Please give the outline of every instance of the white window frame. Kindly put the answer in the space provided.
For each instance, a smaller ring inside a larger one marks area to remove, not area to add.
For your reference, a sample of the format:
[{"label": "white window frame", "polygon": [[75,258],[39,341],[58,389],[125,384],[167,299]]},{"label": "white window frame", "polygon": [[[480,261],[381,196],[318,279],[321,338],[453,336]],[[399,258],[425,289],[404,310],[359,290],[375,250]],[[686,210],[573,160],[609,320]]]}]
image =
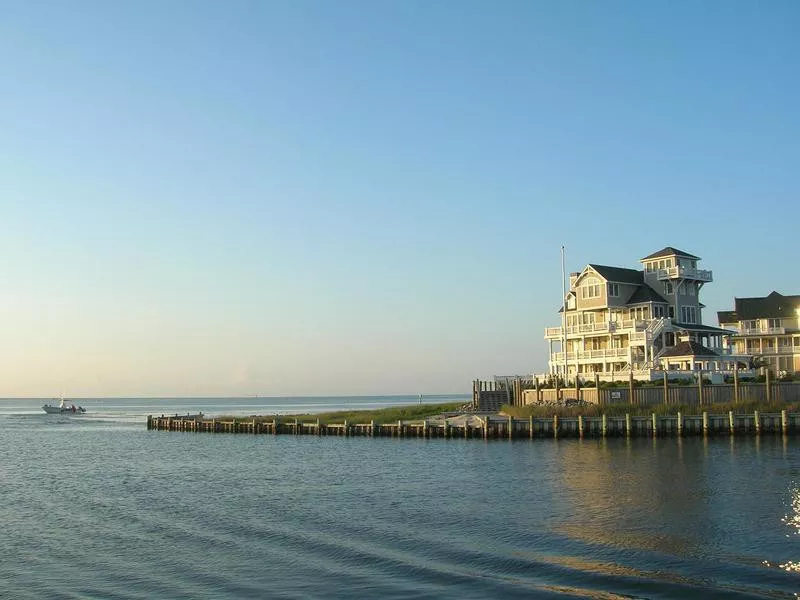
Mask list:
[{"label": "white window frame", "polygon": [[601,297],[600,284],[599,279],[591,277],[581,284],[581,299],[595,299]]},{"label": "white window frame", "polygon": [[681,322],[686,323],[693,324],[697,324],[697,312],[696,307],[692,306],[688,306],[684,305],[686,306],[681,306]]},{"label": "white window frame", "polygon": [[608,296],[616,298],[620,297],[619,290],[619,283],[607,283]]}]

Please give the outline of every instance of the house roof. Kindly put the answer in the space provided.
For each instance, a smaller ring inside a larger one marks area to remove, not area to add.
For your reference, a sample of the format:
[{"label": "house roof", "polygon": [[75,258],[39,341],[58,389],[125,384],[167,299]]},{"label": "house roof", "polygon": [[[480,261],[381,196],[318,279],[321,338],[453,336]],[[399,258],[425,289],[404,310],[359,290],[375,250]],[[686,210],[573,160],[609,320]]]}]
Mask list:
[{"label": "house roof", "polygon": [[605,279],[611,282],[615,282],[633,284],[642,284],[644,280],[642,271],[633,269],[609,266],[603,265],[589,264],[589,266]]},{"label": "house roof", "polygon": [[640,259],[642,261],[657,258],[671,256],[678,256],[693,259],[700,260],[700,258],[689,253],[672,247],[668,246],[659,251]]},{"label": "house roof", "polygon": [[766,318],[780,318],[794,316],[795,312],[800,305],[800,295],[785,296],[773,290],[767,297],[741,298],[735,298],[735,311],[718,311],[718,319],[730,319],[723,322],[736,322],[743,320]]},{"label": "house roof", "polygon": [[715,333],[726,335],[734,335],[738,332],[730,330],[701,324],[690,324],[677,322],[673,320],[672,324],[674,328],[680,329],[688,331],[693,331]]},{"label": "house roof", "polygon": [[695,341],[685,341],[677,344],[676,346],[669,348],[662,353],[660,357],[693,356],[719,356],[716,352]]},{"label": "house roof", "polygon": [[627,304],[631,304],[651,302],[667,303],[667,300],[665,299],[648,284],[641,284],[633,293],[626,303]]}]

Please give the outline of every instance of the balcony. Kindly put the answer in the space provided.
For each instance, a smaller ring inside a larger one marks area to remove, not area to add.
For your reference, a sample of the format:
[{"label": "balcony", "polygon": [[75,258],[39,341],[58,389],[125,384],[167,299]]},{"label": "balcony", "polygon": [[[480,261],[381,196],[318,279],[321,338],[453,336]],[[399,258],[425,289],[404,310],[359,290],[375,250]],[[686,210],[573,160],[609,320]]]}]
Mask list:
[{"label": "balcony", "polygon": [[[593,334],[622,333],[637,332],[645,330],[649,321],[641,320],[625,320],[621,321],[607,321],[567,326],[567,336]],[[561,339],[562,335],[562,327],[548,327],[545,331],[545,339]]]},{"label": "balcony", "polygon": [[758,347],[748,348],[745,352],[750,355],[766,355],[789,354],[793,354],[800,351],[800,347],[789,345],[781,345],[777,347],[766,347],[759,349]]},{"label": "balcony", "polygon": [[756,327],[743,327],[740,329],[741,335],[783,335],[787,333],[787,327],[774,327],[758,326]]},{"label": "balcony", "polygon": [[682,279],[687,279],[704,282],[711,282],[713,279],[711,270],[702,270],[688,267],[676,266],[658,270],[657,276],[659,280]]},{"label": "balcony", "polygon": [[[618,359],[623,358],[627,359],[629,355],[629,348],[610,348],[612,349],[592,350],[586,350],[566,353],[567,357],[567,361],[595,361],[607,359]],[[551,355],[551,362],[564,362],[564,352],[556,352]]]}]

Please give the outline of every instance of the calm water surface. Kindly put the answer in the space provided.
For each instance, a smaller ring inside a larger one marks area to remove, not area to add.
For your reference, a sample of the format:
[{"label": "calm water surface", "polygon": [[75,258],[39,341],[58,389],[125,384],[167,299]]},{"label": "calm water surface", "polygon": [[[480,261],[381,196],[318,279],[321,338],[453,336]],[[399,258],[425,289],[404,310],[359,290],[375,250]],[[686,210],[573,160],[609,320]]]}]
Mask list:
[{"label": "calm water surface", "polygon": [[[80,400],[91,412],[74,418],[38,414],[41,402],[0,400],[0,596],[11,598],[511,598],[515,597],[676,598],[794,598],[800,589],[800,451],[795,437],[727,438],[502,441],[219,435],[145,431],[144,416],[148,412],[233,412],[223,400],[208,401],[202,408],[188,401]],[[391,404],[394,399],[302,399],[308,405]],[[255,401],[233,399],[247,415],[286,400]]]}]

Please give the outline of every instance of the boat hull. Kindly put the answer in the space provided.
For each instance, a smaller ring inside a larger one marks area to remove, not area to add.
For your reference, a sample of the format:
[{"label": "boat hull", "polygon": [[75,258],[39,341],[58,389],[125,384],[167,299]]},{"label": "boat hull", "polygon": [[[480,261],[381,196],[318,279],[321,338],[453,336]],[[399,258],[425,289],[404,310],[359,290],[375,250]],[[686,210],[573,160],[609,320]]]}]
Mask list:
[{"label": "boat hull", "polygon": [[76,406],[64,407],[55,406],[49,405],[45,405],[41,408],[48,414],[82,414],[86,412],[84,408]]}]

